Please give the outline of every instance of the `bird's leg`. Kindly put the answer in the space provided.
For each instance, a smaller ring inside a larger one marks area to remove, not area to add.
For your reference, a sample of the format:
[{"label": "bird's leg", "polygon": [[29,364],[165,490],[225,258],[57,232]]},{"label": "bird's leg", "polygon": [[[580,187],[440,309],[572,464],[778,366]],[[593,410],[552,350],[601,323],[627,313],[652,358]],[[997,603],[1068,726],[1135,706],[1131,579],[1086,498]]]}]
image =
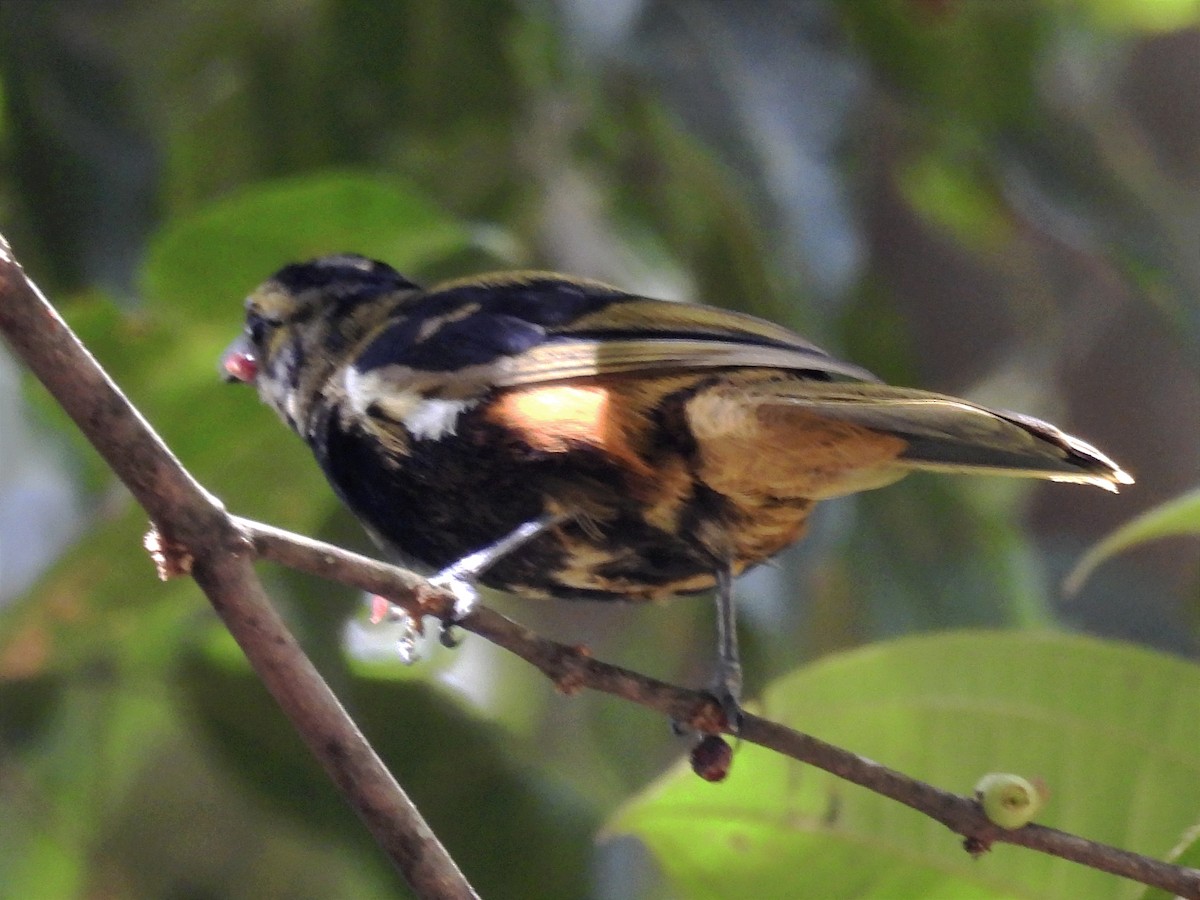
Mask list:
[{"label": "bird's leg", "polygon": [[479,594],[476,583],[481,575],[502,558],[565,519],[562,515],[548,514],[524,523],[497,541],[465,556],[438,572],[429,579],[430,584],[450,592],[455,598],[453,610],[442,622],[440,640],[444,646],[453,647],[458,643],[451,631],[452,626],[467,616],[479,604]]},{"label": "bird's leg", "polygon": [[717,618],[717,665],[713,680],[712,691],[725,713],[730,728],[735,732],[740,728],[741,712],[742,671],[738,647],[736,607],[733,592],[733,573],[728,563],[724,563],[716,570],[716,587],[715,594]]}]

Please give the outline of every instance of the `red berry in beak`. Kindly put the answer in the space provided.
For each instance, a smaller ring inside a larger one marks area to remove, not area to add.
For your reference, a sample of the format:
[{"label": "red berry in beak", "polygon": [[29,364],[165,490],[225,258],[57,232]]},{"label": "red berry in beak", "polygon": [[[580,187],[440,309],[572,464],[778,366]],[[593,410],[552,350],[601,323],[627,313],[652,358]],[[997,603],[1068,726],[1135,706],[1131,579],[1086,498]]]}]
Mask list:
[{"label": "red berry in beak", "polygon": [[247,340],[243,336],[234,341],[225,352],[221,360],[221,370],[227,382],[237,381],[245,383],[252,383],[256,378],[258,371],[258,362]]}]

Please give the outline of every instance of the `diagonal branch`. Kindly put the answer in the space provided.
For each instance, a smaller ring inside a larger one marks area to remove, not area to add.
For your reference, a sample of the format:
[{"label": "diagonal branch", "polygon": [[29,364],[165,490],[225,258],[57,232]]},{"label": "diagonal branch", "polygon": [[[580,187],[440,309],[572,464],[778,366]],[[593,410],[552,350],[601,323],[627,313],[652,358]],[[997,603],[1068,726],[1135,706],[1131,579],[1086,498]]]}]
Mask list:
[{"label": "diagonal branch", "polygon": [[[256,556],[388,597],[415,615],[447,616],[454,600],[415,574],[329,545],[226,514],[219,503],[193,480],[99,367],[23,273],[0,236],[0,332],[59,401],[155,521],[159,555],[191,572],[289,718],[368,827],[422,897],[474,897],[474,892],[282,624],[251,568]],[[1036,824],[1008,831],[990,822],[975,800],[947,792],[839,748],[754,715],[745,715],[738,737],[821,769],[914,808],[965,837],[972,847],[985,848],[996,841],[1016,844],[1200,900],[1200,870],[1176,866]],[[522,657],[549,676],[562,691],[593,689],[624,697],[709,734],[723,730],[724,716],[717,702],[707,694],[674,686],[591,658],[585,650],[548,640],[480,605],[460,625]]]},{"label": "diagonal branch", "polygon": [[18,265],[6,241],[0,235],[0,333],[77,424],[155,522],[160,549],[192,574],[264,683],[326,771],[420,898],[470,898],[478,896],[283,624],[253,570],[253,549],[220,504],[191,477],[74,335]]},{"label": "diagonal branch", "polygon": [[[913,808],[964,837],[970,847],[984,849],[995,843],[1011,843],[1164,889],[1179,897],[1200,898],[1200,870],[1175,865],[1033,823],[1011,831],[991,822],[975,799],[948,792],[781,724],[746,713],[737,737],[820,769]],[[458,624],[529,661],[565,692],[591,688],[638,703],[704,732],[727,731],[720,706],[710,694],[678,687],[592,658],[582,649],[551,642],[481,604]],[[292,568],[385,596],[416,616],[446,617],[453,609],[454,598],[429,586],[419,575],[337,547],[243,519],[236,520],[259,556]]]}]

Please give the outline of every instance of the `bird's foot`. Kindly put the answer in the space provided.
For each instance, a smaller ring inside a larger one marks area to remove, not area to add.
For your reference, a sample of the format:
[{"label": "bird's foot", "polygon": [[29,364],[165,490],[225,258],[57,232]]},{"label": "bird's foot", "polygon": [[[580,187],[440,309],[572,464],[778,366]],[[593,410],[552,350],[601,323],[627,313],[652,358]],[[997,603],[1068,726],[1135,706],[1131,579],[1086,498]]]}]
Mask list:
[{"label": "bird's foot", "polygon": [[440,618],[441,627],[439,639],[443,646],[450,648],[458,646],[460,640],[453,628],[474,611],[480,602],[480,596],[472,576],[471,567],[463,564],[467,560],[463,560],[444,569],[430,578],[429,582],[432,587],[445,591],[453,597],[453,604],[446,614]]},{"label": "bird's foot", "polygon": [[370,595],[369,599],[371,624],[376,625],[387,623],[398,626],[399,633],[396,639],[396,648],[397,656],[404,665],[412,665],[420,659],[419,640],[422,633],[419,620],[403,607],[380,595]]},{"label": "bird's foot", "polygon": [[742,686],[742,670],[738,660],[719,659],[717,671],[711,684],[709,690],[721,708],[729,731],[735,735],[739,733],[743,722],[743,712],[741,704]]}]

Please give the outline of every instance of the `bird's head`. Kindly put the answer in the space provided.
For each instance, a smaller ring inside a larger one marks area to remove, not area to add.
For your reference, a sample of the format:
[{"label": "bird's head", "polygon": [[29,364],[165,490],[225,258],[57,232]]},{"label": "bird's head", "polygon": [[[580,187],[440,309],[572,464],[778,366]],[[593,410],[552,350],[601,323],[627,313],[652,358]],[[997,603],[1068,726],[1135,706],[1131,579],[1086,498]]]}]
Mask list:
[{"label": "bird's head", "polygon": [[354,254],[338,254],[285,266],[250,294],[246,301],[245,329],[226,350],[219,365],[226,381],[254,384],[264,402],[273,407],[292,428],[302,433],[314,395],[352,348],[402,300],[419,288],[386,264]]}]

